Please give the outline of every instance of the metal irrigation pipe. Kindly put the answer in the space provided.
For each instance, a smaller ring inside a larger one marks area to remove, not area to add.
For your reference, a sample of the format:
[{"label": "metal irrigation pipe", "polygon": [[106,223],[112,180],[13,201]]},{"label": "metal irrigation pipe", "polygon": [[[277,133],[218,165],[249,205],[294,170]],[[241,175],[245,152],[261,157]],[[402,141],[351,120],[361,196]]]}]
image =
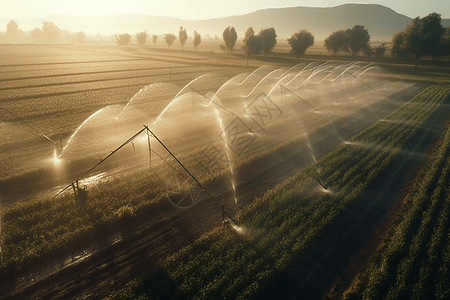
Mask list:
[{"label": "metal irrigation pipe", "polygon": [[289,89],[284,86],[280,84],[281,90],[280,95],[281,93],[281,98],[282,96],[282,92],[283,88],[299,99],[305,103],[309,106],[313,108],[316,112],[318,110],[308,102]]},{"label": "metal irrigation pipe", "polygon": [[144,129],[146,129],[165,149],[178,163],[191,177],[197,183],[200,188],[205,191],[205,192],[209,198],[212,198],[212,196],[205,190],[201,184],[187,169],[176,157],[162,142],[148,127],[149,126],[144,125]]}]

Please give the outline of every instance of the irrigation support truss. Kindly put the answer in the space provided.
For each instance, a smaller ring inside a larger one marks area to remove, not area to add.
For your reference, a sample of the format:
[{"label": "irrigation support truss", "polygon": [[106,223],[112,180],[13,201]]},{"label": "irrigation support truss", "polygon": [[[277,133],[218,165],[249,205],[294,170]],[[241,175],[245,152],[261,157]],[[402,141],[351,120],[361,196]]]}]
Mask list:
[{"label": "irrigation support truss", "polygon": [[[71,187],[74,189],[74,195],[77,201],[80,190],[79,181],[86,177],[90,173],[118,151],[124,147],[128,144],[133,142],[135,138],[145,131],[147,132],[148,145],[149,149],[149,160],[150,158],[149,166],[151,166],[151,152],[154,151],[151,147],[151,137],[155,138],[163,147],[187,173],[206,194],[210,198],[212,199],[212,197],[195,177],[178,159],[165,145],[148,127],[147,125],[144,125],[144,128],[140,130],[114,150],[108,155],[88,170],[85,173],[69,184],[63,189],[54,196],[56,197],[62,193],[66,190]],[[155,152],[163,161],[171,167],[177,172],[184,177],[180,172],[159,155]],[[81,192],[85,194],[85,188]]]},{"label": "irrigation support truss", "polygon": [[144,125],[144,130],[148,130],[146,131],[149,132],[163,147],[176,161],[189,175],[198,185],[206,194],[209,198],[212,198],[212,196],[205,190],[201,184],[188,170],[176,157],[162,142],[148,127],[149,126]]},{"label": "irrigation support truss", "polygon": [[232,218],[224,208],[224,207],[223,203],[221,206],[222,214],[222,223],[224,228],[227,228],[229,223],[230,224],[233,226],[237,227],[238,225],[236,221]]},{"label": "irrigation support truss", "polygon": [[309,107],[310,107],[316,111],[317,111],[317,109],[307,101],[305,100],[301,97],[289,89],[284,86],[280,84],[280,90],[281,88],[280,94],[281,102],[282,104],[282,95],[283,89],[284,89],[294,96],[299,99],[306,104],[308,108],[308,113],[309,111]]},{"label": "irrigation support truss", "polygon": [[350,75],[361,83],[368,87],[368,88],[374,92],[377,92],[374,89],[365,82],[360,79],[359,80],[359,76],[360,75],[356,76],[352,73],[349,73]]}]

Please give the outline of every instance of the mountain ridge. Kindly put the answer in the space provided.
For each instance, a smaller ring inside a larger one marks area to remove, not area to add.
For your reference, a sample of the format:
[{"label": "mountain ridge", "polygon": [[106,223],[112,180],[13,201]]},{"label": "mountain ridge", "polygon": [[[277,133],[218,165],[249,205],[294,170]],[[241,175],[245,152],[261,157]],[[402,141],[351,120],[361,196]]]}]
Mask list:
[{"label": "mountain ridge", "polygon": [[[101,33],[105,34],[128,33],[132,35],[141,31],[146,31],[152,34],[177,33],[181,25],[187,29],[190,36],[195,29],[204,37],[217,35],[221,37],[223,30],[228,26],[234,26],[240,39],[243,35],[246,29],[251,26],[258,32],[260,28],[274,27],[279,38],[287,38],[293,33],[301,29],[307,29],[314,35],[317,40],[322,40],[335,30],[350,28],[356,25],[364,25],[371,36],[371,40],[390,40],[395,32],[403,29],[412,19],[396,12],[390,8],[379,4],[358,4],[350,3],[332,7],[311,7],[301,6],[282,8],[270,8],[257,10],[247,14],[202,20],[185,20],[173,17],[157,16],[142,14],[120,14],[96,17],[87,17],[60,15],[52,15],[42,19],[16,20],[20,27],[30,31],[36,27],[42,28],[42,21],[49,21],[54,23],[60,28],[76,32],[81,31],[91,34]],[[450,26],[450,19],[441,19],[444,27]],[[7,24],[4,18],[1,22]]]}]

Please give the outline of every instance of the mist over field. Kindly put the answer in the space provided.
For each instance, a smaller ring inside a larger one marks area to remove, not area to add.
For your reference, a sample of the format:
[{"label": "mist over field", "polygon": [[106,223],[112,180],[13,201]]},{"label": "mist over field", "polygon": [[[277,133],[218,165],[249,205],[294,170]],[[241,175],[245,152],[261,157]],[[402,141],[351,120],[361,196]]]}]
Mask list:
[{"label": "mist over field", "polygon": [[347,4],[329,8],[294,7],[258,10],[249,14],[197,21],[137,14],[125,14],[97,17],[56,15],[34,20],[0,20],[6,30],[0,28],[0,299],[265,299],[284,298],[329,299],[444,299],[450,292],[450,221],[450,85],[450,23],[437,12],[412,19],[381,5]]}]

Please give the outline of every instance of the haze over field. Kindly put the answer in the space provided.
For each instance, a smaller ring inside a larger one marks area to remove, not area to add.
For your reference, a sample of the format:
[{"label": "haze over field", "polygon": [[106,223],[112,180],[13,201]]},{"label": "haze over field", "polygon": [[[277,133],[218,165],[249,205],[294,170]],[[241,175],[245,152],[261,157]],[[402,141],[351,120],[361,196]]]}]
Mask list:
[{"label": "haze over field", "polygon": [[[132,33],[145,30],[153,34],[161,34],[169,32],[177,32],[180,26],[187,28],[190,33],[196,30],[203,35],[220,36],[224,28],[230,25],[234,26],[241,38],[246,28],[251,26],[255,28],[274,27],[281,38],[287,37],[300,28],[307,28],[319,39],[324,38],[336,29],[349,28],[356,24],[364,25],[369,31],[373,40],[390,40],[394,33],[402,29],[416,16],[423,17],[432,12],[441,13],[443,27],[450,26],[450,7],[447,1],[427,1],[426,5],[419,1],[371,1],[371,4],[344,4],[350,1],[281,1],[274,4],[268,1],[248,1],[244,4],[238,1],[184,1],[173,3],[169,0],[161,4],[138,1],[139,0],[125,2],[115,1],[77,1],[75,6],[71,1],[39,1],[39,8],[34,1],[17,1],[12,4],[3,4],[0,22],[0,29],[4,30],[8,22],[13,18],[23,31],[28,31],[42,26],[42,21],[54,22],[60,28],[76,32],[81,31],[92,34]],[[23,7],[29,8],[24,12]]]}]

